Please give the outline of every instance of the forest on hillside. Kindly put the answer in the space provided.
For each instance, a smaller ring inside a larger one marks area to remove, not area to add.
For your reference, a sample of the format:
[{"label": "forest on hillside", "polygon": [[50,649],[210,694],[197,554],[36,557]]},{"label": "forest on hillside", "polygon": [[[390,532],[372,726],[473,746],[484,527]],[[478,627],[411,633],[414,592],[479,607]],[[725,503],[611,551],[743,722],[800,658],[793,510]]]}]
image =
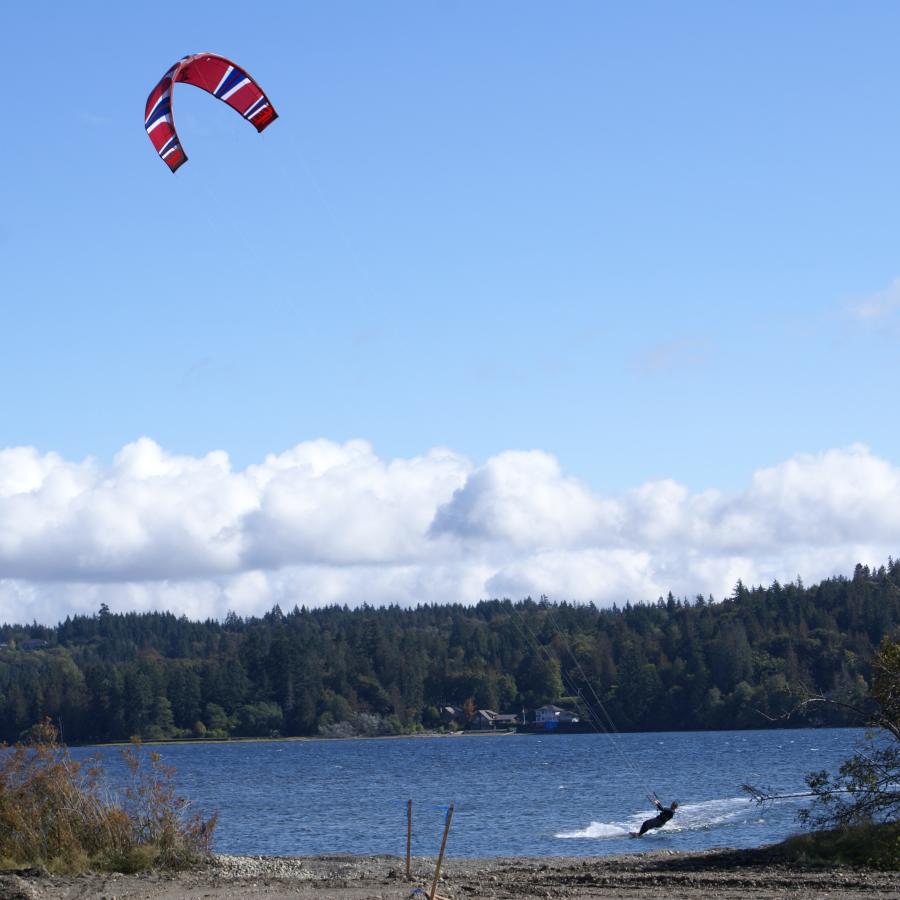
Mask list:
[{"label": "forest on hillside", "polygon": [[515,713],[552,701],[594,721],[607,712],[619,730],[685,730],[852,723],[837,707],[816,705],[786,721],[779,719],[811,692],[858,704],[868,692],[871,655],[882,639],[900,630],[900,561],[874,570],[859,564],[851,577],[836,577],[808,587],[798,583],[749,588],[739,582],[728,599],[662,597],[655,602],[608,609],[539,600],[489,600],[472,606],[444,605],[273,609],[261,618],[228,615],[224,621],[195,622],[169,613],[112,613],[104,606],[95,615],[70,617],[56,626],[4,624],[0,629],[0,740],[13,741],[47,715],[60,724],[67,742],[123,740],[135,735],[148,739],[335,734],[400,734],[441,727],[441,705]]}]

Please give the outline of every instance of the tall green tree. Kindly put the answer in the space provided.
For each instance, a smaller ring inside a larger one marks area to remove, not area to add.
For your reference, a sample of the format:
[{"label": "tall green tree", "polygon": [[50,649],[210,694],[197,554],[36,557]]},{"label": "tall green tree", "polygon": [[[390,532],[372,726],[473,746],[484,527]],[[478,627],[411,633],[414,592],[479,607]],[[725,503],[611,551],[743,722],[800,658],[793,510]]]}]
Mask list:
[{"label": "tall green tree", "polygon": [[804,817],[820,826],[846,825],[900,820],[900,642],[884,640],[873,659],[873,680],[870,695],[871,706],[866,715],[869,726],[876,730],[869,735],[869,746],[853,755],[840,766],[836,775],[823,770],[809,774],[807,782],[818,802],[811,812],[806,810]]}]

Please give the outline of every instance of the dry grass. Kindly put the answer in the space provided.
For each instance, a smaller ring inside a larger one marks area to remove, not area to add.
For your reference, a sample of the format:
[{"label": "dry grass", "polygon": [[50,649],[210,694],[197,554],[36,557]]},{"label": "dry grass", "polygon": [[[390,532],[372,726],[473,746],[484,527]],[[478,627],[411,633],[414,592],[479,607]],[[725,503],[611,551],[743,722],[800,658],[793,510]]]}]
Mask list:
[{"label": "dry grass", "polygon": [[58,742],[57,731],[48,720],[32,729],[27,740],[0,750],[0,867],[46,866],[50,871],[71,873],[94,869],[134,872],[153,867],[174,868],[186,866],[208,856],[216,819],[187,814],[187,800],[176,795],[173,783],[174,770],[163,765],[158,753],[149,752],[137,742],[123,752],[131,778],[122,801],[110,797],[103,786],[101,765],[95,759],[83,765],[71,758],[66,747]]}]

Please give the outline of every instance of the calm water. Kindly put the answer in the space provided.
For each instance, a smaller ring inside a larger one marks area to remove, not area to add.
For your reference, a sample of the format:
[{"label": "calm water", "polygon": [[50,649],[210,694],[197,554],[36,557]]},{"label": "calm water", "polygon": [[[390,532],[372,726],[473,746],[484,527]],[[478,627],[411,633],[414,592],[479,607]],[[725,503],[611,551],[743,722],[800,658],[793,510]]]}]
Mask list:
[{"label": "calm water", "polygon": [[[760,807],[748,800],[739,787],[746,781],[782,793],[804,790],[804,773],[821,768],[835,769],[864,737],[855,728],[777,731],[603,735],[555,735],[455,736],[411,739],[171,745],[160,747],[164,760],[177,768],[178,789],[199,809],[220,811],[215,847],[218,852],[248,854],[405,853],[407,797],[413,800],[415,855],[437,855],[447,803],[457,804],[447,850],[453,856],[538,855],[599,855],[653,849],[693,850],[722,846],[747,847],[772,842],[799,830],[796,819],[799,801],[784,801]],[[644,795],[654,789],[665,803],[677,798],[680,807],[673,821],[635,843],[626,834],[653,813]],[[106,747],[102,753],[111,763],[117,754]],[[76,755],[88,755],[92,748],[81,748]]]}]

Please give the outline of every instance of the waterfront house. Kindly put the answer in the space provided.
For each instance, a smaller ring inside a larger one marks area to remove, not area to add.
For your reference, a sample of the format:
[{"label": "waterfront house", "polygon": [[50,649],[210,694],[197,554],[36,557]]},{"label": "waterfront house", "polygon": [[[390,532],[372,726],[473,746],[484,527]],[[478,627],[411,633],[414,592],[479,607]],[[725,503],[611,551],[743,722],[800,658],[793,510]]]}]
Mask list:
[{"label": "waterfront house", "polygon": [[518,723],[518,719],[515,715],[499,714],[492,710],[486,709],[481,709],[476,712],[475,716],[469,727],[473,730],[492,730],[513,728]]},{"label": "waterfront house", "polygon": [[520,720],[518,716],[514,714],[497,714],[494,719],[494,727],[503,729],[512,728],[519,724]]},{"label": "waterfront house", "polygon": [[446,726],[454,723],[460,727],[465,726],[467,717],[464,709],[458,706],[446,705],[440,707],[439,711],[442,724]]},{"label": "waterfront house", "polygon": [[578,723],[580,720],[575,714],[552,704],[547,704],[535,710],[534,715],[534,724],[538,725],[550,723],[564,724]]}]

